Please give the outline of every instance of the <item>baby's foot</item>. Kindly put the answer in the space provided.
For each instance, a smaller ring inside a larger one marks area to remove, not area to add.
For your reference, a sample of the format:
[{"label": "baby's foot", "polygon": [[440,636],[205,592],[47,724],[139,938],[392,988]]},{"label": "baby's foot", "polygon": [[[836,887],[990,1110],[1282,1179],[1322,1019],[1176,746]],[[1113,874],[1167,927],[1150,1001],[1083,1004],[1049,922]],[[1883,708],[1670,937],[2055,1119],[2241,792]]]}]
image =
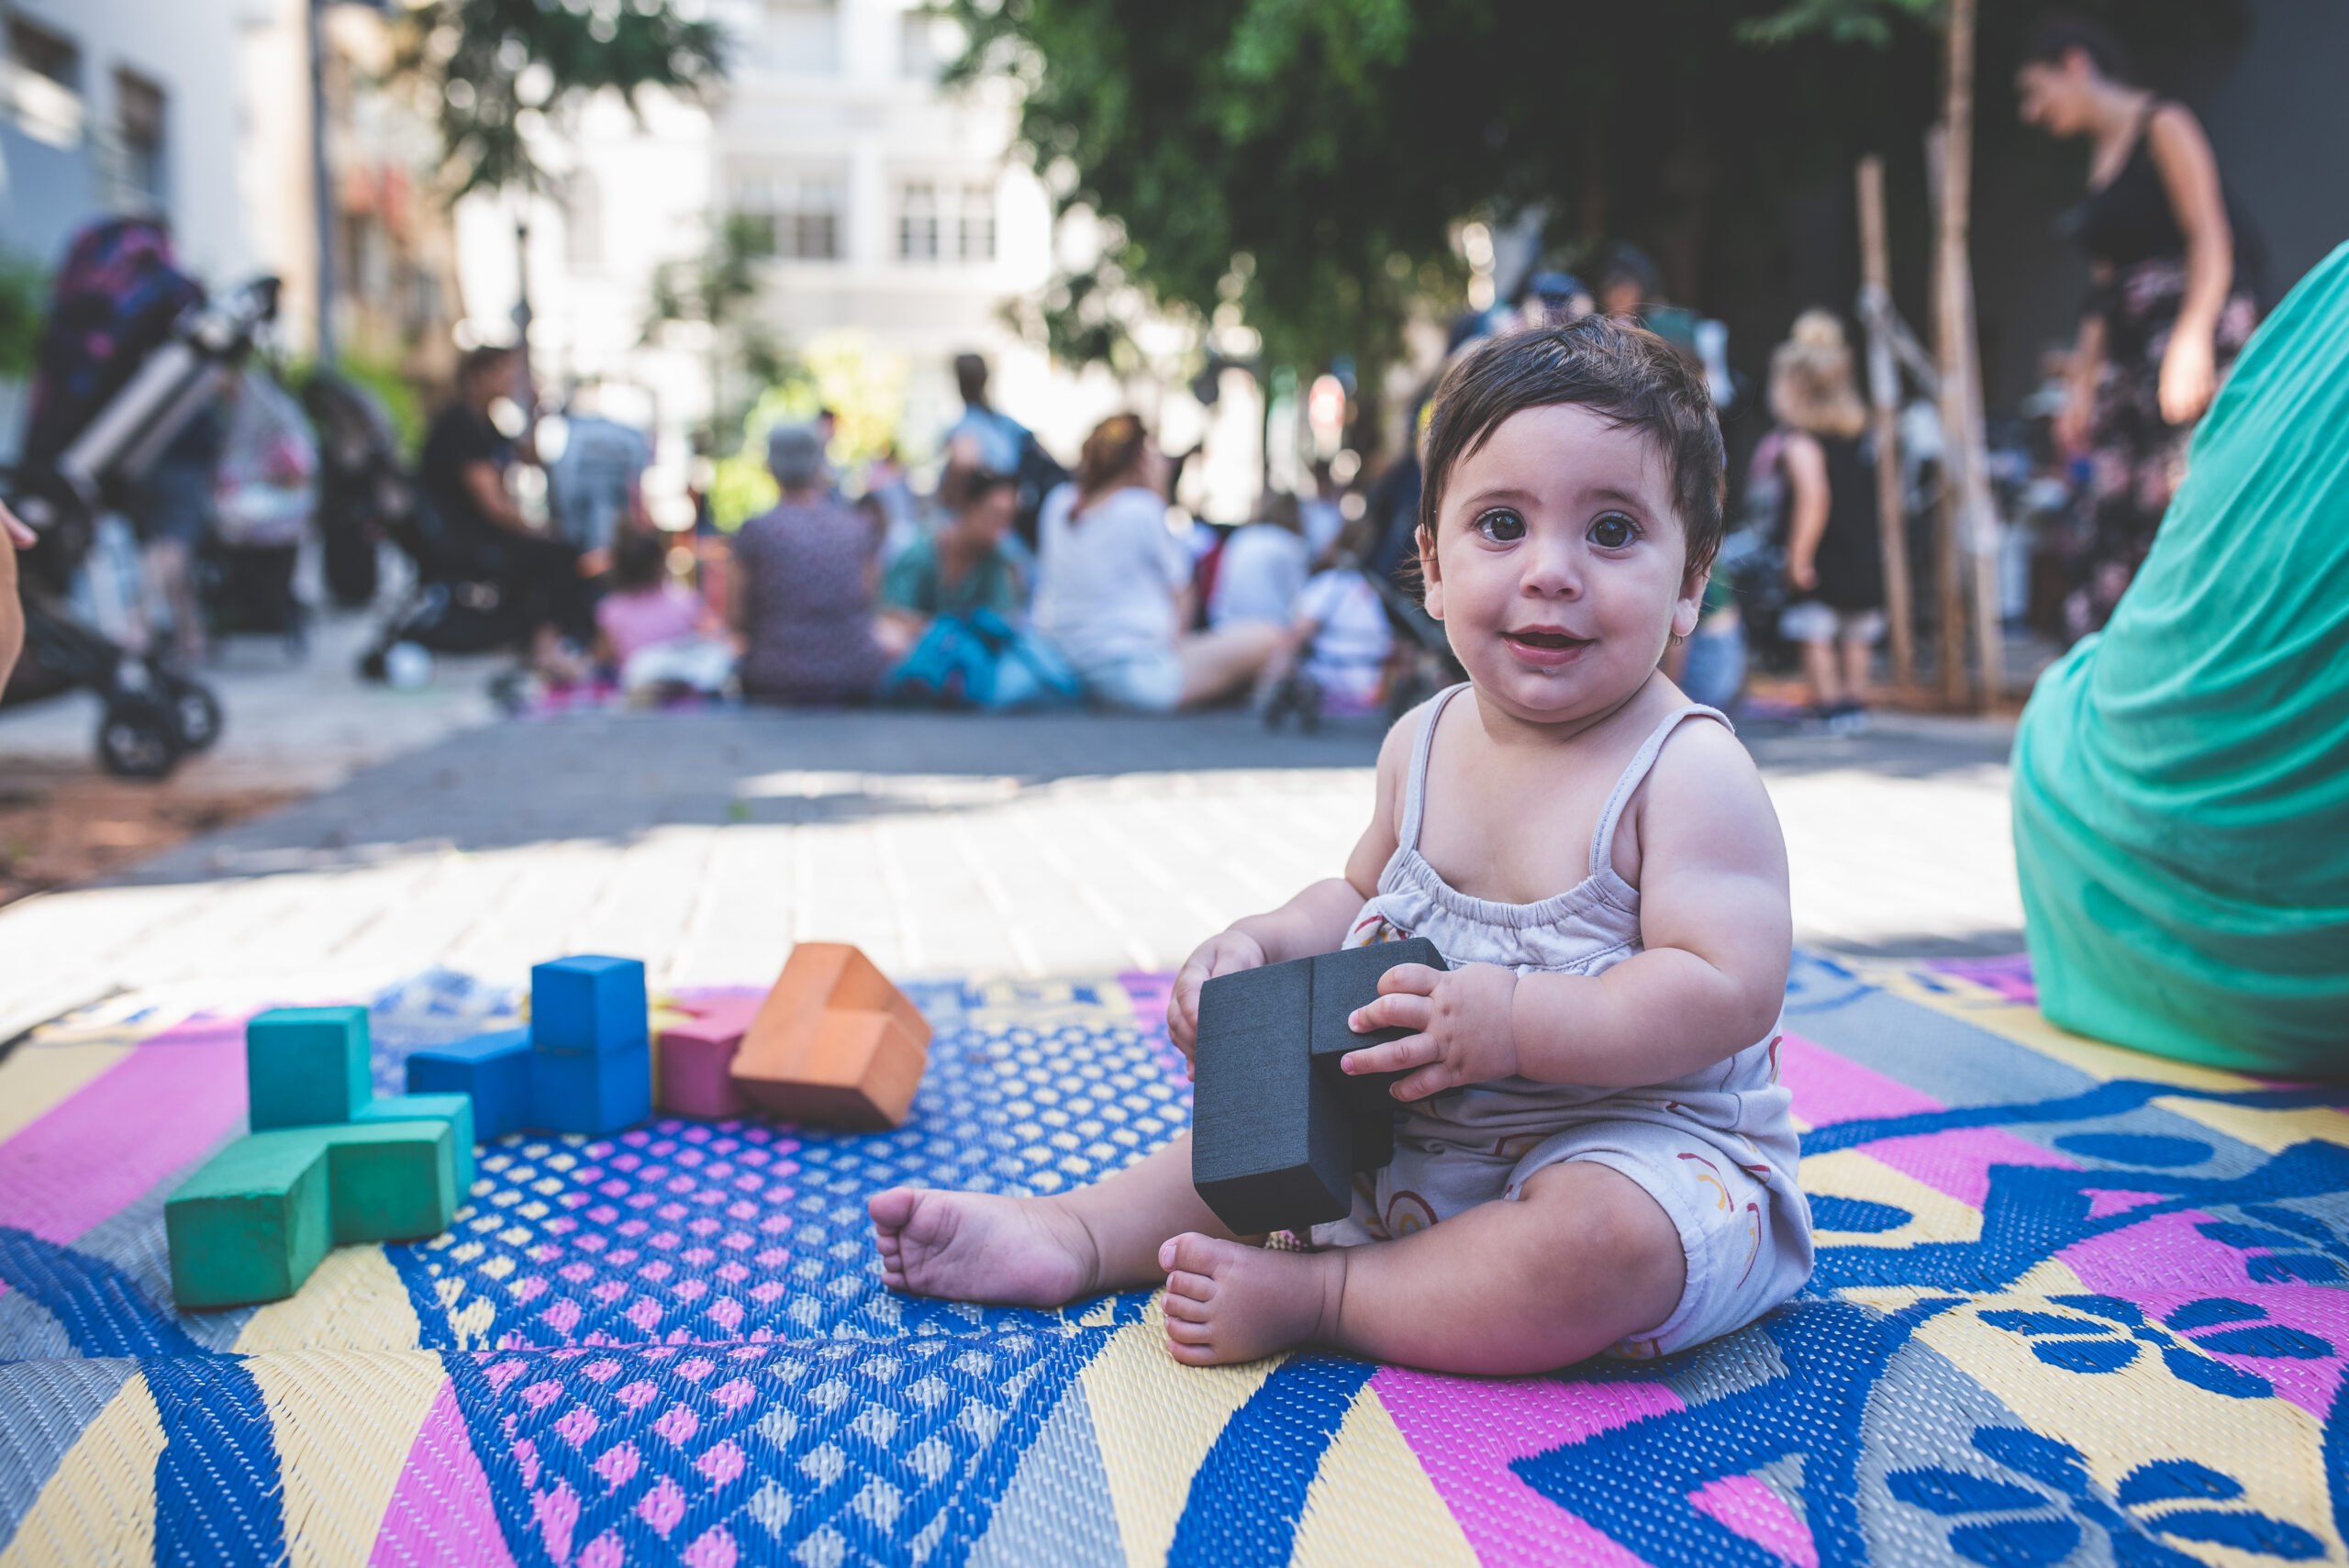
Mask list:
[{"label": "baby's foot", "polygon": [[1158,1261],[1169,1272],[1163,1305],[1170,1352],[1177,1361],[1197,1365],[1246,1362],[1335,1333],[1345,1264],[1341,1252],[1304,1253],[1272,1251],[1186,1232],[1163,1244]]},{"label": "baby's foot", "polygon": [[1043,1307],[1056,1306],[1097,1288],[1098,1252],[1081,1220],[1066,1212],[1055,1198],[1016,1198],[976,1193],[900,1188],[878,1193],[868,1203],[887,1286],[913,1294],[996,1304]]}]

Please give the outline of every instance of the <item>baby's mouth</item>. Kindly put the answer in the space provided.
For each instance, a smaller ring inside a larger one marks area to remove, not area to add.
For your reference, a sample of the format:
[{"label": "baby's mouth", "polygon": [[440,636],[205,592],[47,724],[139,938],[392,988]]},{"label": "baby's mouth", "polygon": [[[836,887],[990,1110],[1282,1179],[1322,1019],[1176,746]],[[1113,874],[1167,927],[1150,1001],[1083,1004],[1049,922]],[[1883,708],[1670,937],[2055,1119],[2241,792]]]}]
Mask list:
[{"label": "baby's mouth", "polygon": [[1569,652],[1588,646],[1592,639],[1577,638],[1563,631],[1545,628],[1530,628],[1505,632],[1504,639],[1522,649],[1551,653]]}]

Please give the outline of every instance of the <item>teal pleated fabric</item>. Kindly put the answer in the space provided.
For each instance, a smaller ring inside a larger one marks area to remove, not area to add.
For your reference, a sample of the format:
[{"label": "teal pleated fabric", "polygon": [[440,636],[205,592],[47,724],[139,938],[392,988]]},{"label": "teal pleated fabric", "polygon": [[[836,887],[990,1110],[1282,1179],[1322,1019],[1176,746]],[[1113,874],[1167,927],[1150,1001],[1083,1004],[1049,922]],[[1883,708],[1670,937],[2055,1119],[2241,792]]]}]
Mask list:
[{"label": "teal pleated fabric", "polygon": [[2342,246],[2299,284],[2252,339],[2193,442],[2187,473],[2146,561],[2103,633],[2084,639],[2043,676],[2022,717],[2015,752],[2014,830],[2027,931],[2043,1010],[2054,1023],[2104,1040],[2211,1065],[2289,1075],[2349,1074],[2349,245]]}]

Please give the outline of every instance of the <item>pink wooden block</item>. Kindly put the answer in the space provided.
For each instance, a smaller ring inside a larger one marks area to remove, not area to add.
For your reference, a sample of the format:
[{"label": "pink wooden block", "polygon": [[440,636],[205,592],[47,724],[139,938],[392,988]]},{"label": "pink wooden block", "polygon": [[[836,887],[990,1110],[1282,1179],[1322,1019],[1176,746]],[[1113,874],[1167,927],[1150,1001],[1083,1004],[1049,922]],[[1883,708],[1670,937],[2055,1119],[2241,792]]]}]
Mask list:
[{"label": "pink wooden block", "polygon": [[663,1030],[659,1040],[656,1102],[662,1109],[681,1116],[717,1120],[743,1117],[752,1106],[737,1087],[731,1074],[732,1061],[759,1003],[753,998],[738,1004],[730,999],[708,1004],[694,1018]]}]

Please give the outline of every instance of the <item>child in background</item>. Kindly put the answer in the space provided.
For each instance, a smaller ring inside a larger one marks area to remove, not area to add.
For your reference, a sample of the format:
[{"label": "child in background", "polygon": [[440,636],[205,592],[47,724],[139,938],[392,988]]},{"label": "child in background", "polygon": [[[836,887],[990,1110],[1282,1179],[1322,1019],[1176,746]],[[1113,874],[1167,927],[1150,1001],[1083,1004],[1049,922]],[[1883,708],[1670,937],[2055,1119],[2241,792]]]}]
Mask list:
[{"label": "child in background", "polygon": [[613,589],[596,605],[598,662],[618,671],[622,690],[637,696],[668,686],[714,694],[724,687],[731,673],[735,651],[721,637],[721,623],[696,594],[670,578],[667,569],[668,539],[662,533],[629,527],[618,533],[613,549]]},{"label": "child in background", "polygon": [[1382,600],[1356,561],[1371,541],[1367,515],[1347,523],[1298,596],[1292,630],[1296,647],[1302,651],[1302,672],[1319,690],[1325,715],[1357,714],[1374,710],[1380,705],[1386,663],[1393,650],[1393,634]]},{"label": "child in background", "polygon": [[1405,1071],[1392,1162],[1357,1179],[1353,1214],[1312,1232],[1313,1251],[1274,1250],[1224,1230],[1193,1188],[1187,1136],[1090,1188],[1040,1198],[892,1189],[870,1200],[885,1281],[922,1295],[1041,1306],[1162,1280],[1170,1353],[1186,1363],[1249,1361],[1306,1341],[1448,1373],[1534,1373],[1604,1351],[1643,1359],[1685,1350],[1747,1324],[1800,1288],[1812,1266],[1809,1210],[1796,1182],[1798,1142],[1776,1064],[1791,929],[1786,851],[1759,773],[1718,712],[1688,702],[1657,669],[1667,641],[1693,631],[1721,529],[1722,442],[1703,382],[1653,335],[1597,317],[1493,340],[1447,374],[1429,427],[1418,533],[1427,603],[1470,678],[1405,716],[1382,749],[1375,812],[1344,872],[1205,941],[1180,971],[1168,1013],[1173,1043],[1192,1051],[1201,985],[1212,976],[1372,941],[1429,937],[1452,967],[1397,966],[1352,1027],[1412,1031],[1343,1058],[1346,1072]]}]

